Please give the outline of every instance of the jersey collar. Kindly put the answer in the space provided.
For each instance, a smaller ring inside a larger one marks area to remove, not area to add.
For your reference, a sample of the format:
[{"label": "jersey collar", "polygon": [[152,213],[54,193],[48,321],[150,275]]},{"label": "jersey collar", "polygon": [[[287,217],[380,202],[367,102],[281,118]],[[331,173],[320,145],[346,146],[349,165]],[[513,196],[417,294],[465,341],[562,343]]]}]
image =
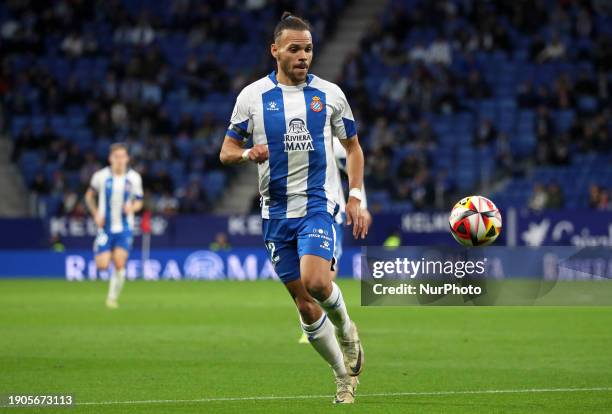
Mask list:
[{"label": "jersey collar", "polygon": [[314,77],[314,75],[310,74],[307,75],[307,77],[306,82],[298,85],[288,85],[280,84],[277,79],[276,76],[276,71],[272,71],[268,76],[270,80],[274,83],[274,85],[281,88],[296,89],[300,89],[310,84]]}]

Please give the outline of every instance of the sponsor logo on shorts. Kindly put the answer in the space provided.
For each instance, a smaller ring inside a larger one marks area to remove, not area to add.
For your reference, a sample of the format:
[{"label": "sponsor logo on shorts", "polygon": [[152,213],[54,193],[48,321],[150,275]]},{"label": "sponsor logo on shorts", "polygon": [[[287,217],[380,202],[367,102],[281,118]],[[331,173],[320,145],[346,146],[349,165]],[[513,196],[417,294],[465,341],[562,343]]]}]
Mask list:
[{"label": "sponsor logo on shorts", "polygon": [[320,247],[326,250],[330,251],[330,242],[328,240],[324,240],[321,244]]}]

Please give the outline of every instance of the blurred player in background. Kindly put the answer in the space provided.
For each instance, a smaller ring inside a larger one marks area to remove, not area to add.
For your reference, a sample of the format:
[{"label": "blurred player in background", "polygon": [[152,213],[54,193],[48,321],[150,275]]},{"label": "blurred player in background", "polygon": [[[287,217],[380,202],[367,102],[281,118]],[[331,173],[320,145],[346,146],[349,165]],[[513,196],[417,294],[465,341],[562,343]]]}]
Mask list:
[{"label": "blurred player in background", "polygon": [[107,270],[112,260],[114,267],[110,279],[108,295],[106,301],[107,307],[113,309],[118,307],[118,299],[125,280],[125,267],[133,241],[134,214],[143,208],[143,195],[142,180],[140,174],[129,168],[129,157],[127,145],[121,143],[117,143],[110,146],[109,165],[93,174],[91,179],[90,186],[85,195],[86,202],[98,229],[98,233],[94,243],[94,251],[97,270]]},{"label": "blurred player in background", "polygon": [[[332,368],[336,379],[335,403],[353,403],[358,375],[362,372],[364,357],[356,326],[350,319],[340,290],[329,275],[335,263],[333,255],[335,237],[334,216],[338,212],[337,197],[338,176],[332,149],[332,134],[338,137],[346,149],[350,191],[346,209],[347,224],[353,224],[353,236],[365,238],[368,229],[361,208],[364,159],[355,128],[354,118],[345,96],[338,86],[307,73],[314,53],[309,23],[285,11],[275,30],[271,52],[277,63],[277,71],[245,87],[238,96],[220,156],[224,165],[250,161],[258,163],[259,186],[262,199],[262,221],[264,241],[275,270],[294,300],[300,316],[302,327],[312,345]],[[243,146],[252,137],[254,146],[246,151]]]},{"label": "blurred player in background", "polygon": [[[346,219],[346,200],[341,178],[342,173],[349,175],[346,168],[346,151],[336,136],[333,140],[333,148],[336,165],[338,187],[337,196],[337,202],[339,206],[339,211],[335,218],[334,225],[335,231],[334,258],[338,264],[343,253],[343,225]],[[367,198],[364,184],[362,184],[362,198],[360,207],[367,227],[371,226],[372,218],[370,213],[367,209]],[[303,332],[298,342],[304,344],[309,343],[308,338]],[[339,266],[335,266],[334,270],[330,270],[332,280],[336,279]]]}]

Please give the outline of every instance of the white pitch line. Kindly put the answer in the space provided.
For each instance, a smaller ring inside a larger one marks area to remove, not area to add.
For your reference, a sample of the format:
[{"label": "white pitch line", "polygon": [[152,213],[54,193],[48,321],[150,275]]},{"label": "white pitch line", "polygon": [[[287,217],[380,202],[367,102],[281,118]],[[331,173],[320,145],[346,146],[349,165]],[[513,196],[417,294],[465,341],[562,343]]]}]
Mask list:
[{"label": "white pitch line", "polygon": [[[500,394],[523,393],[552,393],[575,392],[612,392],[612,387],[599,387],[595,388],[557,388],[535,389],[475,390],[451,391],[411,392],[377,393],[357,394],[357,398],[378,397],[413,396],[434,396],[457,395],[482,394]],[[216,397],[195,399],[153,400],[115,401],[85,402],[77,403],[74,405],[106,405],[129,404],[157,404],[190,403],[225,402],[242,401],[262,401],[285,400],[320,399],[333,398],[333,395],[297,395],[295,396],[261,396],[239,397]]]}]

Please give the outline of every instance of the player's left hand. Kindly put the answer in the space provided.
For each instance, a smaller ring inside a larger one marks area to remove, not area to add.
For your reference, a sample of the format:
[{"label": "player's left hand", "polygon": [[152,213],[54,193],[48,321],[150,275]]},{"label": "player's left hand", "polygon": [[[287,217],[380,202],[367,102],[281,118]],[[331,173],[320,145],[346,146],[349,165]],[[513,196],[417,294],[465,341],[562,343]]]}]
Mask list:
[{"label": "player's left hand", "polygon": [[373,220],[371,214],[367,208],[363,208],[362,207],[361,212],[364,218],[364,221],[366,229],[366,235],[367,233],[367,228],[368,230]]},{"label": "player's left hand", "polygon": [[124,205],[124,213],[128,215],[132,214],[134,210],[132,203],[128,201]]},{"label": "player's left hand", "polygon": [[363,240],[366,236],[368,231],[369,226],[369,222],[366,222],[366,218],[360,205],[362,203],[358,199],[350,196],[346,206],[347,225],[353,225],[353,237],[357,240],[360,236]]}]

